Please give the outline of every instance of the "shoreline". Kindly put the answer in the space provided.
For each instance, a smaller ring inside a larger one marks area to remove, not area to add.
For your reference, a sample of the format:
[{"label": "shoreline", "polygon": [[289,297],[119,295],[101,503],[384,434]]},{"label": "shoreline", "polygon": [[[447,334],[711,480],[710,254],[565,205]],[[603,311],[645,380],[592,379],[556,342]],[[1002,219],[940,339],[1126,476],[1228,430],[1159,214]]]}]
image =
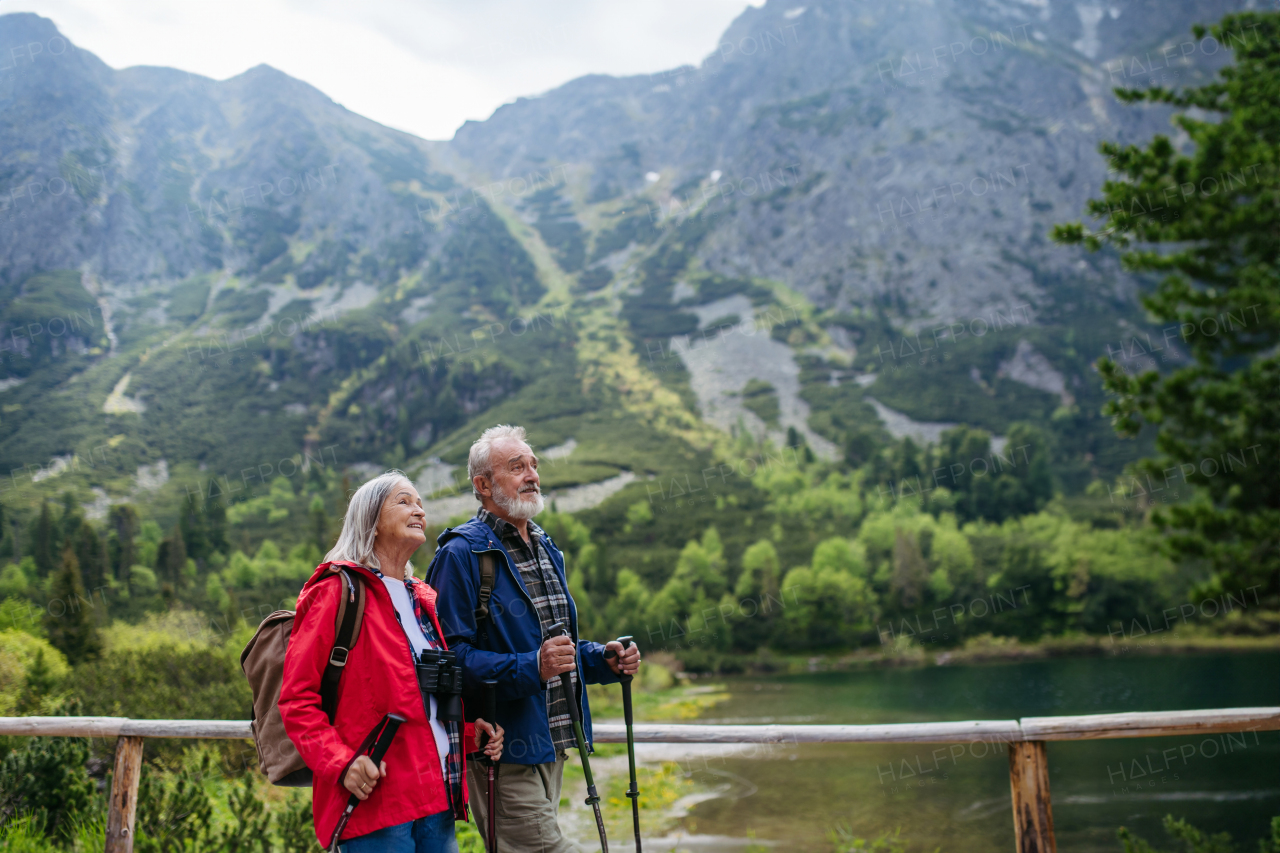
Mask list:
[{"label": "shoreline", "polygon": [[739,675],[774,675],[851,671],[890,667],[919,667],[1011,662],[1074,657],[1123,657],[1198,654],[1218,652],[1245,654],[1280,650],[1280,634],[1259,636],[1214,636],[1183,631],[1154,636],[1131,637],[1118,642],[1114,637],[1083,635],[1048,638],[1026,643],[1010,638],[997,638],[986,635],[972,638],[963,646],[933,652],[919,646],[890,645],[880,650],[863,649],[851,652],[832,652],[818,655],[782,654],[724,655],[713,672],[679,672],[676,677],[693,680]]}]

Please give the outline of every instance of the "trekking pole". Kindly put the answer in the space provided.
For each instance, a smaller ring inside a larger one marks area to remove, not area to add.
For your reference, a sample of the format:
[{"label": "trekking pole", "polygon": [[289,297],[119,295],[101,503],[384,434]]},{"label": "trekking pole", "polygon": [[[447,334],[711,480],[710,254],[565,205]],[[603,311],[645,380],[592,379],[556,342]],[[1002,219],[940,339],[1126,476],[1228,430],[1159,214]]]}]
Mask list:
[{"label": "trekking pole", "polygon": [[[637,780],[634,739],[634,725],[632,695],[632,686],[633,676],[628,674],[620,674],[630,777],[630,786],[625,795],[632,801],[633,829],[637,853],[642,853],[639,808],[638,802],[639,792]],[[621,644],[624,652],[631,646],[634,637],[627,635],[616,639]],[[604,654],[606,661],[617,656],[615,650],[609,649]]]},{"label": "trekking pole", "polygon": [[[568,673],[558,676],[560,683],[566,687],[568,709],[578,747],[587,787],[588,793],[585,803],[592,806],[601,843],[602,853],[608,853],[608,843],[600,806],[600,800],[594,781],[590,766],[586,741],[576,694],[573,685],[572,679],[566,679]],[[558,622],[549,628],[547,633],[551,636],[562,635],[568,636],[568,631],[562,623]],[[575,649],[575,671],[577,666]]]},{"label": "trekking pole", "polygon": [[[490,740],[488,733],[481,732],[479,750],[470,754],[468,759],[481,761],[487,768],[487,847],[487,853],[497,853],[496,831],[496,783],[498,762],[489,758],[484,751]],[[496,727],[496,687],[498,682],[493,680],[482,681],[484,688],[484,711],[481,717]]]},{"label": "trekking pole", "polygon": [[[353,758],[352,763],[361,755],[368,755],[376,767],[380,767],[383,759],[400,725],[405,722],[405,718],[395,714],[388,713],[370,732]],[[348,803],[337,824],[328,847],[329,853],[336,853],[341,835],[352,813],[361,800],[354,793],[349,796]],[[340,779],[345,778],[345,769]]]}]

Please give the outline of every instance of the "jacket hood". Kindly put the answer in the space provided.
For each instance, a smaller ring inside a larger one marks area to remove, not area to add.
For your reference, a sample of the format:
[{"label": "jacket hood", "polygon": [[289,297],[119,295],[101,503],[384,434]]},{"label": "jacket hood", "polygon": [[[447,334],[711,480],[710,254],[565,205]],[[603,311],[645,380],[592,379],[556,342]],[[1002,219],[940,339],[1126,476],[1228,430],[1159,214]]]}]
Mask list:
[{"label": "jacket hood", "polygon": [[457,527],[445,529],[438,537],[437,541],[438,547],[455,538],[461,538],[466,541],[471,549],[477,551],[487,550],[501,546],[495,539],[491,528],[478,518],[474,517]]},{"label": "jacket hood", "polygon": [[[445,529],[437,538],[438,547],[442,547],[448,542],[456,538],[464,540],[472,551],[503,550],[503,546],[490,527],[484,521],[474,517],[458,527]],[[540,535],[554,546],[554,542],[546,532],[531,519],[530,524],[536,527]]]}]

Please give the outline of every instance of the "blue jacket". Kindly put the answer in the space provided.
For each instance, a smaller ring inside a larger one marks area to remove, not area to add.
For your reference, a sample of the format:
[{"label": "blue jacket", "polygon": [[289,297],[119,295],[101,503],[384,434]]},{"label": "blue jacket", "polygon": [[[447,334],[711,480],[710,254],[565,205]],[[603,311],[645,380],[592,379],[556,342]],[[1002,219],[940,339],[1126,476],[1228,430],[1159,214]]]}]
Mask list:
[{"label": "blue jacket", "polygon": [[[427,572],[427,582],[438,592],[437,612],[448,646],[456,652],[463,671],[465,691],[472,693],[483,680],[497,680],[497,721],[505,730],[504,763],[527,764],[552,763],[556,758],[546,711],[546,684],[540,680],[539,651],[543,641],[540,623],[522,579],[501,541],[482,520],[474,518],[456,528],[446,529],[437,540],[439,546]],[[563,555],[547,535],[542,540],[569,599],[571,636],[576,644],[580,678],[577,692],[586,740],[590,748],[592,733],[589,704],[581,683],[612,683],[620,680],[603,658],[604,645],[579,639],[576,607],[568,592]],[[479,639],[474,611],[479,605],[479,552],[492,551],[498,556],[494,590],[491,599],[486,642]],[[483,707],[475,701],[480,697],[474,693],[468,708]]]}]

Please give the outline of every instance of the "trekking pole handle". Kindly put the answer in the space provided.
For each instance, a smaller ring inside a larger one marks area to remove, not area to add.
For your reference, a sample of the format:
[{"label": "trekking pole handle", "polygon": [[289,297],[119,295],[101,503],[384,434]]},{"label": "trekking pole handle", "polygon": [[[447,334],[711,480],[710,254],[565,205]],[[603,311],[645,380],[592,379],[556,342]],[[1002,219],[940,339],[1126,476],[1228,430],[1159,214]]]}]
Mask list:
[{"label": "trekking pole handle", "polygon": [[[624,651],[630,648],[633,643],[633,635],[625,635],[617,638],[617,642],[621,644]],[[614,650],[610,649],[606,649],[604,653],[605,660],[611,660],[618,656]],[[619,678],[622,683],[628,683],[633,680],[633,676],[628,674],[620,674]]]},{"label": "trekking pole handle", "polygon": [[[560,684],[566,688],[568,712],[572,723],[580,725],[581,715],[576,700],[576,695],[572,688],[572,680],[565,677],[571,673],[564,673],[556,677],[560,679]],[[569,631],[562,622],[558,621],[547,629],[548,638],[559,636],[569,636]],[[576,649],[575,651],[575,671],[576,669]]]},{"label": "trekking pole handle", "polygon": [[[496,726],[496,689],[498,682],[494,680],[486,680],[482,682],[484,689],[484,699],[483,718],[493,726]],[[479,747],[481,752],[486,748],[490,739],[488,733],[482,732],[480,738],[480,743]]]}]

